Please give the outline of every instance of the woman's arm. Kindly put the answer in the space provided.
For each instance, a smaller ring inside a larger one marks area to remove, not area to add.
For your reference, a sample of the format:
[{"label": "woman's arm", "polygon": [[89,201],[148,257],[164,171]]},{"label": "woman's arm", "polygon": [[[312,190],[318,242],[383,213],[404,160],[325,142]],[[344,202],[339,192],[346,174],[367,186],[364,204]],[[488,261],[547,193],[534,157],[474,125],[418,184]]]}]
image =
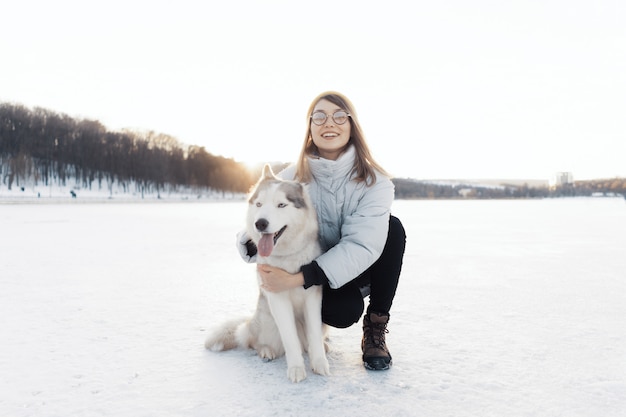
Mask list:
[{"label": "woman's arm", "polygon": [[331,288],[339,288],[358,276],[370,267],[381,255],[387,238],[389,223],[390,208],[394,198],[394,186],[390,179],[380,177],[374,186],[368,187],[361,198],[355,211],[344,218],[341,228],[341,237],[338,243],[316,259],[315,261],[324,272]]},{"label": "woman's arm", "polygon": [[302,272],[299,272],[295,274],[291,274],[282,269],[265,264],[257,264],[257,270],[261,278],[261,288],[271,292],[280,292],[298,287],[304,285],[304,276]]}]

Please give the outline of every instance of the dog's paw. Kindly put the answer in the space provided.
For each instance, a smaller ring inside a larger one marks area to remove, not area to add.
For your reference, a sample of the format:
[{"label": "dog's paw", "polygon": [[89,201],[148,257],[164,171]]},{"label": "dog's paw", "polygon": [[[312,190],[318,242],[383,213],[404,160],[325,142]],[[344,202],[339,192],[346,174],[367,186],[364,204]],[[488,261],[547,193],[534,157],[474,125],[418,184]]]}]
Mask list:
[{"label": "dog's paw", "polygon": [[325,356],[323,357],[311,359],[311,367],[314,373],[325,376],[329,376],[330,374],[329,364],[327,359]]},{"label": "dog's paw", "polygon": [[304,367],[305,366],[291,366],[293,367],[289,367],[287,371],[288,377],[293,383],[297,383],[305,379],[306,377],[306,371]]},{"label": "dog's paw", "polygon": [[260,357],[265,360],[269,361],[274,360],[277,356],[273,349],[266,345],[261,346],[257,347],[257,352],[259,356]]}]

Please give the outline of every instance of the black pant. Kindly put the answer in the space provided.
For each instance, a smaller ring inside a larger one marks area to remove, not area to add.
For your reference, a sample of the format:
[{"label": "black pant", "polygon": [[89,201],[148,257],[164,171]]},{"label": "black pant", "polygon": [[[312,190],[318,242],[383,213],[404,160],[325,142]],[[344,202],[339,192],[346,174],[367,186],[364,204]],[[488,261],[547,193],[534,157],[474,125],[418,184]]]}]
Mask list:
[{"label": "black pant", "polygon": [[364,305],[363,296],[360,287],[370,285],[370,302],[367,311],[388,314],[390,310],[397,288],[402,265],[406,242],[406,234],[402,224],[398,218],[390,216],[388,237],[382,253],[378,260],[367,270],[352,281],[337,289],[331,289],[328,284],[323,285],[322,318],[324,323],[337,328],[346,328],[359,321],[364,311]]}]

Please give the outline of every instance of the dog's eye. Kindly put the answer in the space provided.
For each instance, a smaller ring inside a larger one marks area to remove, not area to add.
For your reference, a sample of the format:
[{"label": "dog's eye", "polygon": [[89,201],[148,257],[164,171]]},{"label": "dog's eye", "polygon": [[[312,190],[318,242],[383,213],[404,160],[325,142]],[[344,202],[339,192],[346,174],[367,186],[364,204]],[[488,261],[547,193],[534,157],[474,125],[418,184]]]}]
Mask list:
[{"label": "dog's eye", "polygon": [[287,206],[287,204],[283,203],[279,203],[278,206],[278,208],[283,208]]},{"label": "dog's eye", "polygon": [[261,202],[257,202],[256,205],[256,207],[261,207],[262,205],[262,203]]}]

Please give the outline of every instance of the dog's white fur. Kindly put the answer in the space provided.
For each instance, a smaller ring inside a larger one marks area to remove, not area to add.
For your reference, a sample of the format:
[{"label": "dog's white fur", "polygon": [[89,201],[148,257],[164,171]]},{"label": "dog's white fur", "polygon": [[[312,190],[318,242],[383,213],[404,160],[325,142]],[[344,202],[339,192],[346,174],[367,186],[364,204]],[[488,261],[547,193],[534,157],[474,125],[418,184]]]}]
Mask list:
[{"label": "dog's white fur", "polygon": [[[321,317],[322,286],[313,286],[305,290],[301,287],[278,293],[273,293],[261,289],[253,318],[229,321],[209,336],[204,345],[209,349],[218,351],[241,347],[255,349],[260,357],[269,360],[286,355],[288,378],[293,382],[298,382],[306,378],[306,373],[302,349],[307,349],[312,371],[321,375],[329,375],[329,367],[324,344],[326,326],[322,324]],[[303,265],[309,263],[321,253],[318,241],[318,229],[317,216],[304,186],[296,182],[277,179],[270,168],[267,164],[261,178],[250,195],[247,214],[246,229],[248,234],[259,249],[256,263],[273,265],[290,273],[297,273]],[[261,246],[267,247],[267,238],[280,232],[273,248],[261,250]],[[261,242],[264,234],[272,234],[265,237],[265,244]],[[260,285],[260,276],[257,276]]]}]

